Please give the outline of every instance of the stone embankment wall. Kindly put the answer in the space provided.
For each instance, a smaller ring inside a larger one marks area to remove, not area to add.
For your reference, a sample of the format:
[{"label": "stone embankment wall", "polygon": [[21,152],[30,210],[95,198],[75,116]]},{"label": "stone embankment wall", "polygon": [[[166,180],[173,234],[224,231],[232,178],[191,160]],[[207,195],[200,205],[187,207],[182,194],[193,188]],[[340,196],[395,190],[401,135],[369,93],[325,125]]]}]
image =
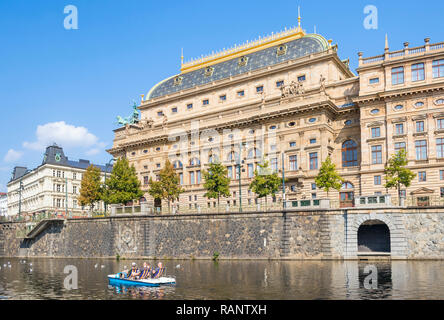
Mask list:
[{"label": "stone embankment wall", "polygon": [[380,208],[376,209],[364,209],[260,213],[179,215],[167,216],[124,216],[96,219],[75,219],[53,222],[34,239],[23,239],[24,223],[0,223],[0,256],[71,257],[137,257],[172,259],[209,259],[217,252],[221,259],[355,259],[358,255],[358,230],[361,225],[369,221],[378,221],[387,225],[390,231],[391,257],[395,259],[444,259],[444,208],[420,209]]}]

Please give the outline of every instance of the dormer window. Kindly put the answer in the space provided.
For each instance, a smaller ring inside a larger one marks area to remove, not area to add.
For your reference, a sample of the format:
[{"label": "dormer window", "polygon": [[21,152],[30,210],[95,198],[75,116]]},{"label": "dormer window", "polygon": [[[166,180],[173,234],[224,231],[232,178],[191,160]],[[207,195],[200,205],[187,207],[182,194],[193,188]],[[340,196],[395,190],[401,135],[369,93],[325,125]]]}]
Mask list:
[{"label": "dormer window", "polygon": [[283,44],[279,46],[278,46],[276,50],[276,55],[279,56],[285,55],[287,52],[287,45]]},{"label": "dormer window", "polygon": [[205,71],[204,73],[206,77],[209,77],[213,75],[214,71],[214,67],[207,67],[206,66]]}]

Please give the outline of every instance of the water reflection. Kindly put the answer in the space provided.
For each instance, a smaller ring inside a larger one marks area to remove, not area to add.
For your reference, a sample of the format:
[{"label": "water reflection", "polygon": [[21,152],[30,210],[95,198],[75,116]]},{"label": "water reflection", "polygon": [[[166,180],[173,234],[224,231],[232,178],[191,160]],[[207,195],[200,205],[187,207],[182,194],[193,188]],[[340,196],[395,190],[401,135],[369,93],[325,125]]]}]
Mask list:
[{"label": "water reflection", "polygon": [[[179,266],[177,261],[164,261],[168,275],[175,276],[177,282],[176,286],[148,287],[138,287],[112,286],[108,284],[107,275],[117,272],[130,265],[132,261],[124,261],[89,259],[25,259],[0,259],[0,299],[148,299],[152,300],[171,299],[328,299],[442,299],[444,295],[444,281],[441,276],[444,271],[444,261],[394,261],[390,262],[324,261],[223,261],[216,263],[209,261],[181,261]],[[64,280],[67,275],[63,273],[65,265],[75,265],[78,270],[78,290],[68,290],[64,288]],[[370,276],[366,268],[369,264],[376,267],[376,287],[372,288],[365,285],[366,278]],[[151,265],[156,261],[148,261]]]}]

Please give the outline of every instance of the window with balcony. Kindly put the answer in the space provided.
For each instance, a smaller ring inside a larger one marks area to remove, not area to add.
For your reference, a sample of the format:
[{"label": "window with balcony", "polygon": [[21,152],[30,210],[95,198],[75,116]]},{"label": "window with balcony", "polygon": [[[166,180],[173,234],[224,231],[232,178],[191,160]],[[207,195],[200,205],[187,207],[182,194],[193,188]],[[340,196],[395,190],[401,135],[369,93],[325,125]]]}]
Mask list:
[{"label": "window with balcony", "polygon": [[392,85],[404,84],[404,68],[402,67],[398,67],[396,68],[392,68]]},{"label": "window with balcony", "polygon": [[421,81],[425,79],[425,72],[424,63],[416,63],[418,64],[413,64],[411,67],[412,77],[412,81]]}]

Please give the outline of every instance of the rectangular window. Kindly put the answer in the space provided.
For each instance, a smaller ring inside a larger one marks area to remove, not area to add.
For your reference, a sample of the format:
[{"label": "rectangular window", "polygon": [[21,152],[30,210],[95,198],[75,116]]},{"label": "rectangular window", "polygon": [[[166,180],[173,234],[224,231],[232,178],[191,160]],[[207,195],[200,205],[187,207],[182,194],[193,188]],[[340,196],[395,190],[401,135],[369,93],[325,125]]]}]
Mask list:
[{"label": "rectangular window", "polygon": [[316,152],[314,153],[310,153],[309,156],[310,166],[310,170],[317,170],[318,168],[318,153]]},{"label": "rectangular window", "polygon": [[289,158],[290,171],[296,171],[298,170],[297,165],[297,156],[295,155],[291,156]]},{"label": "rectangular window", "polygon": [[444,138],[438,138],[437,141],[437,158],[444,158]]},{"label": "rectangular window", "polygon": [[399,123],[395,125],[395,131],[397,135],[401,135],[404,134],[404,125],[403,123]]},{"label": "rectangular window", "polygon": [[149,176],[144,176],[144,184],[145,186],[149,184]]},{"label": "rectangular window", "polygon": [[193,108],[193,104],[188,104],[187,107],[188,111],[189,110]]},{"label": "rectangular window", "polygon": [[264,91],[264,87],[263,86],[260,86],[256,87],[256,92],[258,93],[262,93]]},{"label": "rectangular window", "polygon": [[202,103],[204,106],[209,105],[209,99],[204,99],[202,102]]},{"label": "rectangular window", "polygon": [[172,113],[177,113],[178,112],[178,108],[176,107],[174,107],[170,110],[172,110]]},{"label": "rectangular window", "polygon": [[194,185],[195,183],[195,173],[196,172],[192,171],[190,173],[190,185]]},{"label": "rectangular window", "polygon": [[254,176],[254,165],[252,164],[248,164],[248,178],[253,178]]},{"label": "rectangular window", "polygon": [[425,74],[424,63],[420,63],[416,64],[413,64],[412,67],[411,71],[412,73],[412,81],[420,81],[425,79]]},{"label": "rectangular window", "polygon": [[418,176],[419,182],[426,182],[427,178],[426,180],[426,171],[420,171],[419,173],[418,171]]},{"label": "rectangular window", "polygon": [[158,111],[157,114],[159,116],[163,116],[163,111]]},{"label": "rectangular window", "polygon": [[289,144],[291,148],[296,147],[296,142],[290,142]]},{"label": "rectangular window", "polygon": [[199,170],[200,171],[196,171],[196,180],[197,184],[200,184],[201,182],[201,171]]},{"label": "rectangular window", "polygon": [[406,151],[406,143],[404,142],[398,142],[396,143],[395,144],[395,153],[398,153],[401,149],[405,151]]},{"label": "rectangular window", "polygon": [[374,127],[376,128],[371,128],[371,132],[372,138],[375,138],[380,137],[380,127]]},{"label": "rectangular window", "polygon": [[438,119],[437,122],[437,129],[439,130],[444,129],[444,119]]},{"label": "rectangular window", "polygon": [[226,95],[222,95],[219,97],[220,101],[226,101]]},{"label": "rectangular window", "polygon": [[233,168],[234,167],[231,166],[227,167],[227,169],[228,175],[227,175],[231,180],[233,177]]},{"label": "rectangular window", "polygon": [[404,83],[404,68],[402,67],[398,67],[396,68],[392,68],[392,83],[393,85],[402,84]]},{"label": "rectangular window", "polygon": [[279,88],[284,85],[284,81],[282,79],[281,81],[277,81],[276,83],[276,87]]},{"label": "rectangular window", "polygon": [[378,176],[374,176],[374,185],[381,185],[381,177],[379,174]]},{"label": "rectangular window", "polygon": [[444,197],[444,187],[441,187],[440,190],[440,197]]},{"label": "rectangular window", "polygon": [[317,190],[315,189],[317,188],[316,183],[312,183],[311,185],[311,189],[313,190]]},{"label": "rectangular window", "polygon": [[77,174],[75,173],[73,173],[73,180],[76,180],[77,178]]},{"label": "rectangular window", "polygon": [[241,91],[238,91],[237,94],[238,97],[242,97],[246,94],[245,93],[242,89]]},{"label": "rectangular window", "polygon": [[378,84],[379,82],[379,78],[373,78],[369,80],[369,84]]},{"label": "rectangular window", "polygon": [[440,170],[439,175],[440,173],[440,180],[444,180],[444,170]]},{"label": "rectangular window", "polygon": [[415,142],[416,154],[416,160],[426,160],[427,158],[427,144],[426,140],[420,140]]},{"label": "rectangular window", "polygon": [[184,181],[183,180],[183,173],[180,173],[179,175],[180,185],[183,185]]},{"label": "rectangular window", "polygon": [[77,207],[77,200],[73,200],[73,208],[76,209]]},{"label": "rectangular window", "polygon": [[376,145],[378,146],[373,146],[371,147],[372,153],[372,164],[381,164],[382,162],[382,146],[380,145]]},{"label": "rectangular window", "polygon": [[317,140],[315,139],[310,139],[310,144],[316,144]]},{"label": "rectangular window", "polygon": [[441,60],[437,60],[433,61],[432,65],[433,71],[433,78],[439,78],[444,77],[444,59],[439,59]]},{"label": "rectangular window", "polygon": [[305,81],[306,79],[306,75],[301,75],[303,76],[300,76],[297,78],[298,82]]},{"label": "rectangular window", "polygon": [[316,193],[312,193],[312,199],[316,199],[317,198],[317,194]]},{"label": "rectangular window", "polygon": [[424,132],[424,121],[417,121],[416,124],[416,132],[421,133],[419,132]]},{"label": "rectangular window", "polygon": [[278,160],[277,158],[273,158],[272,160],[271,158],[271,169],[274,171],[272,172],[277,172],[278,170]]}]

